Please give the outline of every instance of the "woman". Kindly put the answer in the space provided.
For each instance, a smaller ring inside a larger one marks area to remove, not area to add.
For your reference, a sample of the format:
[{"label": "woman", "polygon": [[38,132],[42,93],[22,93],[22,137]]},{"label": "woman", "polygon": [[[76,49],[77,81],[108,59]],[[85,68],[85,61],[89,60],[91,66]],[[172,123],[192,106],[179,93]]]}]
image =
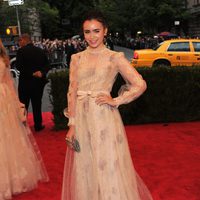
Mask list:
[{"label": "woman", "polygon": [[10,77],[9,64],[9,60],[6,54],[5,49],[0,39],[0,112],[0,178],[0,200],[4,200],[11,199],[13,195],[29,191],[37,187],[37,181],[48,181],[48,176],[41,157],[39,150],[31,132],[29,128],[25,123],[21,121],[23,116],[21,114],[21,105],[16,94],[12,78]]},{"label": "woman", "polygon": [[[80,146],[80,152],[73,151],[73,148],[67,148],[64,173],[63,183],[62,200],[152,200],[150,193],[134,169],[132,162],[124,129],[117,107],[122,104],[128,103],[134,100],[142,94],[146,88],[146,83],[134,68],[133,69],[122,53],[115,52],[110,50],[105,47],[103,42],[107,32],[107,25],[101,13],[95,11],[88,14],[83,22],[83,31],[85,39],[88,44],[88,48],[84,51],[73,55],[70,67],[70,84],[68,94],[68,100],[69,130],[66,136],[67,142],[72,145],[75,137],[79,142]],[[119,97],[113,98],[109,95],[118,72],[123,76],[127,84],[121,88]]]}]

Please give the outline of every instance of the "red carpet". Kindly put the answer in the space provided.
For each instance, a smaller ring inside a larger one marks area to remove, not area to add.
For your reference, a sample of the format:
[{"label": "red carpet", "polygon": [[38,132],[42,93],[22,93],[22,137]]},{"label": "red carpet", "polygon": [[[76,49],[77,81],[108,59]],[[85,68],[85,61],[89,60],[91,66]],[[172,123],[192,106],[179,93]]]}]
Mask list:
[{"label": "red carpet", "polygon": [[[152,193],[154,200],[200,200],[200,122],[190,122],[186,123],[170,123],[169,125],[157,124],[141,125],[127,126],[126,129],[132,156],[136,170],[143,179]],[[60,200],[62,181],[62,177],[66,147],[64,138],[65,136],[65,131],[60,131],[58,132],[52,131],[53,124],[51,120],[52,117],[50,113],[44,113],[44,123],[46,127],[44,131],[40,133],[33,133],[38,143],[50,177],[50,183],[40,183],[37,189],[30,192],[18,195],[13,198],[13,200]],[[33,123],[31,115],[29,115],[29,123],[32,128]]]}]

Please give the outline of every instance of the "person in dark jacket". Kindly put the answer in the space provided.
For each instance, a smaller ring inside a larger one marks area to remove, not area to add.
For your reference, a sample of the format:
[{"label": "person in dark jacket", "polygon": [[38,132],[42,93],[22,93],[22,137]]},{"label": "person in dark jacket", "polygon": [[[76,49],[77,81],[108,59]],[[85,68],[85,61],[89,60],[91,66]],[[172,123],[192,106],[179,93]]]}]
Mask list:
[{"label": "person in dark jacket", "polygon": [[78,52],[76,50],[73,43],[72,42],[70,38],[69,40],[68,38],[67,43],[65,47],[65,51],[67,56],[67,65],[69,69],[71,58],[71,56],[76,53]]},{"label": "person in dark jacket", "polygon": [[44,129],[44,125],[42,123],[42,113],[41,109],[42,103],[42,99],[44,87],[47,82],[46,77],[46,75],[49,69],[49,64],[48,59],[44,51],[40,48],[33,45],[32,42],[31,38],[29,34],[24,34],[19,37],[19,44],[20,48],[17,52],[16,62],[17,68],[20,72],[18,89],[20,101],[25,104],[27,111],[29,106],[30,101],[31,101],[33,113],[35,131],[40,131]]}]

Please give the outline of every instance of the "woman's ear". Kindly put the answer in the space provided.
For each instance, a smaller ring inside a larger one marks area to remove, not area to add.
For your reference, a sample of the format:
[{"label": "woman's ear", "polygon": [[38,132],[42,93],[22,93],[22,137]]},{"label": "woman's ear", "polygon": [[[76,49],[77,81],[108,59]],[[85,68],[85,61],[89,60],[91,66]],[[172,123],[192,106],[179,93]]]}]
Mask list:
[{"label": "woman's ear", "polygon": [[108,31],[108,29],[106,27],[104,31],[104,36],[106,36]]}]

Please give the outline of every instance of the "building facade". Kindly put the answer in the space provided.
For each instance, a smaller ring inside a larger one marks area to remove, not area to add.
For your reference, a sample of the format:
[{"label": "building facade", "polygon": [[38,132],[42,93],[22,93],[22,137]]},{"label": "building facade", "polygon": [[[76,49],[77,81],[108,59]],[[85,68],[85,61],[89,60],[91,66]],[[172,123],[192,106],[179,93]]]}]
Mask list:
[{"label": "building facade", "polygon": [[39,14],[37,10],[35,9],[37,8],[30,8],[29,7],[28,12],[27,18],[29,26],[29,31],[31,36],[33,40],[37,41],[41,39],[42,38],[42,34],[40,20]]},{"label": "building facade", "polygon": [[189,10],[191,14],[191,19],[189,21],[189,35],[193,37],[197,37],[200,38],[200,0],[187,0],[187,7]]}]

